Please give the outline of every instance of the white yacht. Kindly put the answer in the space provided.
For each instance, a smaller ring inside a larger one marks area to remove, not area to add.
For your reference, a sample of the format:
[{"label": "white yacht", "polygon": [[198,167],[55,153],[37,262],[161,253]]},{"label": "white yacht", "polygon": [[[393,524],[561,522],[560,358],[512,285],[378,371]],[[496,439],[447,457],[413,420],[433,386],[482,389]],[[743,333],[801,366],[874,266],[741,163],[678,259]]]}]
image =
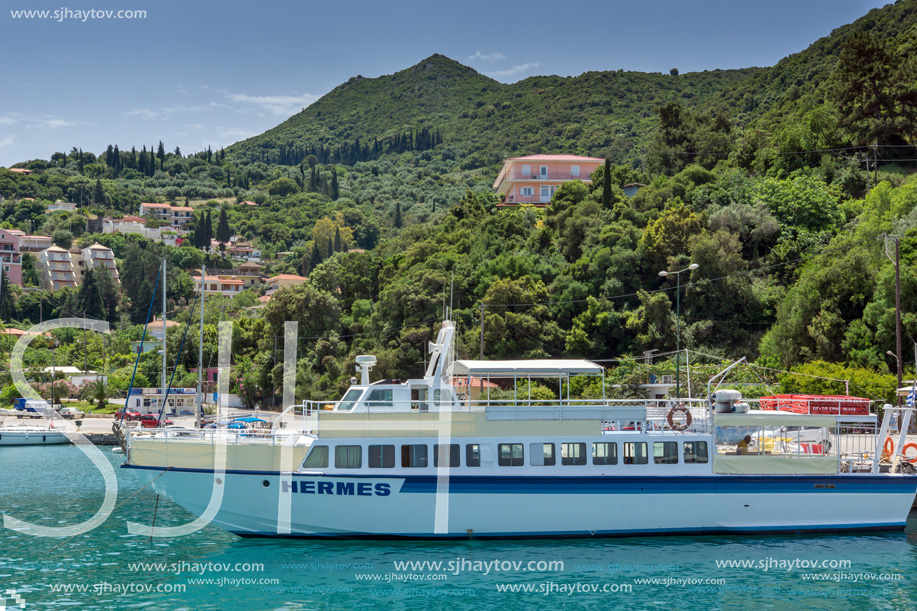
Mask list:
[{"label": "white yacht", "polygon": [[[594,395],[605,389],[603,368],[586,360],[452,361],[453,324],[446,320],[430,348],[431,358],[423,379],[370,381],[374,356],[357,357],[361,379],[337,402],[303,402],[300,424],[257,436],[224,430],[188,435],[171,434],[168,429],[128,432],[125,465],[159,493],[226,530],[241,536],[328,538],[450,538],[573,537],[716,533],[829,532],[903,529],[917,490],[917,477],[907,473],[901,454],[883,455],[892,409],[880,424],[877,416],[803,415],[749,409],[736,391],[710,389],[706,400],[611,400],[601,396],[572,398],[571,387],[583,388],[580,376],[595,376]],[[528,395],[533,379],[557,391],[553,401],[535,401]],[[912,411],[903,408],[899,414],[904,430]]]},{"label": "white yacht", "polygon": [[61,430],[49,426],[21,425],[13,425],[9,426],[0,426],[0,446],[45,445],[69,443],[70,441],[66,434]]}]

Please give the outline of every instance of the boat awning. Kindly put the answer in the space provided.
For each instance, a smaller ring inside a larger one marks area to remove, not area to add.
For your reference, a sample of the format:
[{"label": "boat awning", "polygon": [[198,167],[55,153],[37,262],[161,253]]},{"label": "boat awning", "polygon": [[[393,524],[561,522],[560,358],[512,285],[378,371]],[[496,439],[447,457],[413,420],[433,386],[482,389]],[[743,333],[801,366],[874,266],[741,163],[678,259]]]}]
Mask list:
[{"label": "boat awning", "polygon": [[486,361],[470,360],[459,360],[454,362],[452,369],[452,376],[465,376],[472,375],[480,378],[489,377],[519,377],[548,378],[565,377],[578,374],[586,374],[597,375],[602,373],[603,369],[600,365],[584,360],[559,359],[543,360]]}]

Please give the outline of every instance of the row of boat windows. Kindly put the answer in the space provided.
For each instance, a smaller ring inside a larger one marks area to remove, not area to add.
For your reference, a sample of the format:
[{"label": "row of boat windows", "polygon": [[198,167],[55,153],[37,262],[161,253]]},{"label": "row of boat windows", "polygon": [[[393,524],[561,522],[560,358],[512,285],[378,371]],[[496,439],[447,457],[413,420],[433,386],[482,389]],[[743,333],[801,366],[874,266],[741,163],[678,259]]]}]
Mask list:
[{"label": "row of boat windows", "polygon": [[[649,451],[652,450],[653,464],[679,464],[678,441],[659,442],[622,442],[621,464],[649,464]],[[429,466],[429,446],[425,444],[402,444],[400,448],[400,467],[405,468],[425,468]],[[338,469],[360,469],[363,464],[363,447],[359,445],[339,445],[334,447],[334,466]],[[461,467],[462,448],[460,444],[433,444],[433,467]],[[369,445],[367,449],[368,468],[396,468],[396,445]],[[497,465],[510,467],[525,465],[525,443],[500,443],[497,447]],[[586,465],[589,457],[588,444],[584,442],[560,443],[560,465]],[[618,442],[593,442],[591,446],[591,464],[596,465],[617,465],[619,461]],[[529,464],[535,466],[553,466],[557,464],[556,443],[529,443]],[[706,441],[684,441],[682,445],[682,456],[684,464],[699,464],[708,462],[708,446]],[[315,445],[303,464],[303,468],[329,468],[329,446]],[[464,449],[464,463],[466,467],[481,467],[481,444],[465,444]]]}]

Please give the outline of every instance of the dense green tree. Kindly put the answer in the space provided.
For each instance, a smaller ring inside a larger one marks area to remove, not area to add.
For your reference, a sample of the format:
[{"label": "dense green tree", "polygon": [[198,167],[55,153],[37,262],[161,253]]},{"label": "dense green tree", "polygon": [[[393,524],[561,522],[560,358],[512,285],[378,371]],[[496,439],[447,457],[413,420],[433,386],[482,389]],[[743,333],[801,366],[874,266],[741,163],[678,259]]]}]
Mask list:
[{"label": "dense green tree", "polygon": [[35,287],[40,286],[41,281],[35,266],[35,262],[32,253],[22,253],[22,273],[23,285],[27,287]]},{"label": "dense green tree", "polygon": [[216,233],[216,239],[222,243],[229,243],[232,236],[232,231],[229,225],[226,209],[224,207],[220,212]]}]

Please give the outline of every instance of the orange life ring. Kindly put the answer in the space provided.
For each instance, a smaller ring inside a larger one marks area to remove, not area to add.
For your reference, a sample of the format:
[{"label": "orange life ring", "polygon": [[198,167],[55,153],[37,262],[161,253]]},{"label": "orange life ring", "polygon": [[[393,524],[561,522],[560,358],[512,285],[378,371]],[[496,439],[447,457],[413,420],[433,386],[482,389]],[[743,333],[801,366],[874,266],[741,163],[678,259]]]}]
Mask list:
[{"label": "orange life ring", "polygon": [[[688,408],[683,405],[679,405],[670,409],[666,417],[669,427],[674,430],[685,430],[692,424],[692,416]],[[674,422],[674,414],[677,412],[685,414],[685,421],[677,426]]]},{"label": "orange life ring", "polygon": [[890,456],[894,454],[894,442],[890,437],[886,437],[885,443],[883,447],[884,453]]},{"label": "orange life ring", "polygon": [[902,447],[901,452],[902,458],[908,462],[912,464],[917,464],[917,454],[912,458],[907,458],[906,453],[909,448],[913,448],[917,451],[917,443],[908,443]]}]

